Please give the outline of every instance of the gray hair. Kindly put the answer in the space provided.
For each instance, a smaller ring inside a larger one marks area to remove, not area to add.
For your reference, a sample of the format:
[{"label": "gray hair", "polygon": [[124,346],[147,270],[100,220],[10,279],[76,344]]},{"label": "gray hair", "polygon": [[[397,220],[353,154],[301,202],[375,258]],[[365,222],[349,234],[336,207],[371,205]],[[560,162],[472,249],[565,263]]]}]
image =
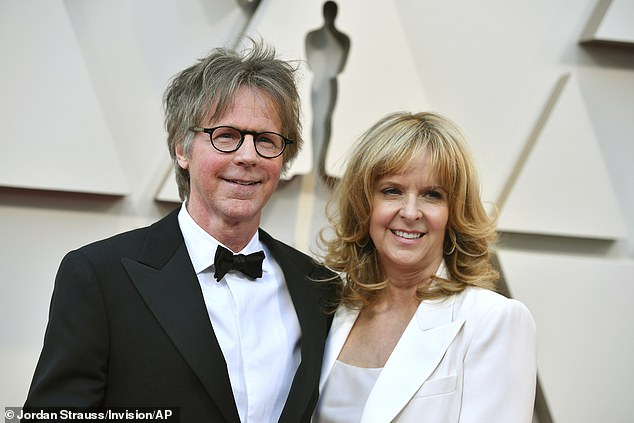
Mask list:
[{"label": "gray hair", "polygon": [[286,147],[283,157],[284,169],[287,169],[290,163],[297,155],[302,145],[300,114],[300,101],[295,78],[298,67],[276,57],[276,53],[273,47],[265,45],[262,41],[251,40],[251,47],[240,51],[224,48],[215,48],[206,56],[200,59],[193,65],[175,75],[171,80],[163,98],[168,147],[174,166],[180,198],[184,200],[189,194],[190,187],[188,170],[180,168],[176,159],[176,148],[181,144],[185,155],[190,154],[195,134],[189,130],[193,126],[202,126],[203,121],[213,121],[222,117],[231,104],[238,90],[245,87],[264,93],[270,97],[281,121],[283,135],[295,142]]}]

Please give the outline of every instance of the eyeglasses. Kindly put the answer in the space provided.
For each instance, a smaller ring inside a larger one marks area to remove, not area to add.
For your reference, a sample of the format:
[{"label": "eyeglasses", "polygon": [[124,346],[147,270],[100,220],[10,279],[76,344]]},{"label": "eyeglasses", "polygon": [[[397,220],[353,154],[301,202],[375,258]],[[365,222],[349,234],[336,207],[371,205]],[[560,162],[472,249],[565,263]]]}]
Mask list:
[{"label": "eyeglasses", "polygon": [[255,148],[258,155],[265,158],[274,158],[280,156],[284,151],[287,145],[293,143],[293,141],[275,132],[259,132],[246,130],[242,130],[229,126],[218,126],[213,128],[191,127],[190,130],[196,132],[203,132],[209,134],[211,143],[214,148],[220,152],[229,153],[237,151],[243,143],[246,135],[252,135]]}]

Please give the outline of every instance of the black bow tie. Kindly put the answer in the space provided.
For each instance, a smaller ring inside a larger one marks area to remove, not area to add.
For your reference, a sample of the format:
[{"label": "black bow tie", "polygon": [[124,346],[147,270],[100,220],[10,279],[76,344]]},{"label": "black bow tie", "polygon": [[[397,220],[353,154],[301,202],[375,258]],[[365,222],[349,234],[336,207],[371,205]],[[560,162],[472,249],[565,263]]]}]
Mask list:
[{"label": "black bow tie", "polygon": [[229,250],[219,245],[217,248],[214,261],[215,271],[214,276],[218,282],[231,270],[239,271],[248,276],[254,279],[262,276],[262,263],[265,256],[263,251],[258,251],[258,252],[246,255],[242,254],[234,254]]}]

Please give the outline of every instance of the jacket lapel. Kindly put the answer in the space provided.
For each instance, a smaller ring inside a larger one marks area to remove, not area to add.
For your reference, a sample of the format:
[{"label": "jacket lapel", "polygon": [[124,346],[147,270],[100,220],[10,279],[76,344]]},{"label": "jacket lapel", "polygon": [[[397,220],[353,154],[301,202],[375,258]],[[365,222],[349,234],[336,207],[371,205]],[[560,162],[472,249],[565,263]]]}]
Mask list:
[{"label": "jacket lapel", "polygon": [[326,343],[326,347],[323,360],[320,384],[320,393],[332,368],[359,314],[359,310],[345,307],[339,307],[335,315]]},{"label": "jacket lapel", "polygon": [[149,228],[148,239],[138,261],[127,258],[122,258],[122,263],[140,294],[165,331],[207,390],[217,407],[229,422],[240,422],[234,401],[224,358],[210,322],[199,284],[177,223],[177,210],[167,217]]},{"label": "jacket lapel", "polygon": [[260,239],[267,247],[283,271],[285,279],[301,329],[301,357],[299,365],[294,377],[288,397],[280,418],[280,422],[297,422],[301,421],[312,398],[314,387],[318,380],[320,371],[322,346],[317,344],[326,337],[325,318],[319,308],[318,302],[315,296],[315,289],[309,286],[314,283],[309,279],[315,266],[306,261],[301,263],[289,253],[286,246],[273,238],[264,231],[260,230]]},{"label": "jacket lapel", "polygon": [[455,296],[441,301],[425,301],[419,306],[415,315],[406,328],[397,345],[389,358],[369,396],[361,419],[362,423],[375,423],[390,421],[398,414],[427,379],[441,361],[446,351],[464,324],[464,320],[452,321],[453,306]]}]

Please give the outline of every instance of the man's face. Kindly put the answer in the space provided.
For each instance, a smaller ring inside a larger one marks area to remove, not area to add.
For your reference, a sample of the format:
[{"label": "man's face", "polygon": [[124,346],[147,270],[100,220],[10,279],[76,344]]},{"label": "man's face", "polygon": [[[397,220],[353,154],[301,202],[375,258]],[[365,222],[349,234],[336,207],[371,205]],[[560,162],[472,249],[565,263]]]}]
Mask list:
[{"label": "man's face", "polygon": [[[246,135],[243,143],[237,151],[230,153],[219,152],[211,145],[209,135],[198,132],[191,148],[191,154],[187,156],[180,145],[177,149],[178,164],[189,171],[190,179],[190,190],[187,206],[189,213],[199,225],[208,230],[219,225],[225,228],[245,225],[251,228],[259,226],[261,211],[275,190],[279,181],[283,164],[283,155],[272,159],[260,157],[256,152],[252,135]],[[244,87],[239,89],[232,104],[218,121],[204,123],[205,128],[225,125],[244,130],[281,132],[281,121],[271,99],[266,94]]]}]

